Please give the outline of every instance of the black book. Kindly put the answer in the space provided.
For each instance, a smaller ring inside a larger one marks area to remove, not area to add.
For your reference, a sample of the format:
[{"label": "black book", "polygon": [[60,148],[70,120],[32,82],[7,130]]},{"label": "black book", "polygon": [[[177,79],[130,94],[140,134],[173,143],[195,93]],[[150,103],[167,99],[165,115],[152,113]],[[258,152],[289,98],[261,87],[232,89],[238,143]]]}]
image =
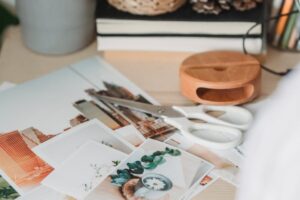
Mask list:
[{"label": "black book", "polygon": [[105,0],[98,0],[96,15],[97,21],[97,31],[100,36],[167,36],[200,37],[242,37],[247,31],[247,30],[257,23],[261,24],[251,31],[250,37],[263,37],[263,24],[265,16],[266,3],[259,4],[256,8],[245,12],[240,12],[233,9],[228,11],[224,11],[218,15],[210,15],[198,14],[192,9],[192,5],[188,3],[176,11],[174,12],[156,16],[145,16],[135,15],[118,10],[112,6]]}]

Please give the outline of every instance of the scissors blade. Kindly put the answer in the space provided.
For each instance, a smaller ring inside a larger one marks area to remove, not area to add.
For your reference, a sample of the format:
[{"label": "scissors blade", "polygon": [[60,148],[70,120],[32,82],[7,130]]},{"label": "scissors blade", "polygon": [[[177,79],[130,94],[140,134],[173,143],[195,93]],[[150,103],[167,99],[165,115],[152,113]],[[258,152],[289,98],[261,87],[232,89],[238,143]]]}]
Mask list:
[{"label": "scissors blade", "polygon": [[139,111],[151,114],[158,117],[164,116],[171,117],[185,117],[181,113],[175,110],[170,106],[163,106],[153,105],[145,103],[137,102],[135,101],[118,98],[105,96],[101,95],[97,95],[97,98],[105,102],[107,102],[115,104],[129,108]]}]

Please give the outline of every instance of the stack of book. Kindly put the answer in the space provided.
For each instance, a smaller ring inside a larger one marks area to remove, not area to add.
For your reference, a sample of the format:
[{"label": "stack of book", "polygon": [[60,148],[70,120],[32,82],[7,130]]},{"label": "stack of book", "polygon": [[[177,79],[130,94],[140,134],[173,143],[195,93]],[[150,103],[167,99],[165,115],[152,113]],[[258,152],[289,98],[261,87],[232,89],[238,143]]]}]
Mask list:
[{"label": "stack of book", "polygon": [[[299,13],[295,13],[289,15],[278,18],[276,22],[272,24],[272,28],[271,29],[273,34],[272,41],[272,45],[273,45],[282,49],[295,50],[299,51],[300,49],[300,36],[299,32],[300,30],[300,22]],[[297,1],[280,0],[276,0],[275,2],[274,0],[273,12],[273,16],[283,15],[299,9],[300,7],[300,3]]]},{"label": "stack of book", "polygon": [[247,36],[246,43],[246,48],[248,52],[255,54],[260,54],[265,48],[265,25],[264,23],[266,3],[260,4],[254,9],[248,11],[242,12],[232,10],[232,11],[223,12],[218,15],[205,15],[196,13],[188,3],[175,12],[156,16],[142,16],[134,15],[120,11],[111,6],[105,1],[98,1],[97,12],[97,20],[98,50],[145,50],[168,51],[184,51],[199,52],[213,50],[233,50],[242,51],[243,47],[243,37],[250,28],[257,23],[260,24]]}]

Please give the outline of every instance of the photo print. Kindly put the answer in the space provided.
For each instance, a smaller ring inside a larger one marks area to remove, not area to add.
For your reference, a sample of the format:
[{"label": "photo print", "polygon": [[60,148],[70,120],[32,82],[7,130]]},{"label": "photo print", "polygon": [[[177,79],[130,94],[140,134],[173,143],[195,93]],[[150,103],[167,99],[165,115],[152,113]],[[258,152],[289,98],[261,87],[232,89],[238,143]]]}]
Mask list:
[{"label": "photo print", "polygon": [[189,140],[182,135],[177,133],[175,133],[165,141],[168,144],[173,146],[184,150],[194,155],[204,159],[208,161],[214,165],[216,169],[214,169],[215,173],[216,174],[224,179],[234,185],[237,185],[237,175],[239,171],[239,167],[236,164],[229,160],[221,156],[207,148],[190,140]]},{"label": "photo print", "polygon": [[130,155],[129,158],[122,162],[113,173],[112,173],[89,194],[86,199],[88,200],[97,199],[124,200],[149,200],[153,199],[160,200],[173,200],[180,199],[188,190],[191,187],[206,175],[213,167],[213,165],[204,160],[166,144],[152,139],[147,139],[144,144],[143,144]]},{"label": "photo print", "polygon": [[11,180],[19,187],[24,191],[28,191],[37,186],[53,169],[51,166],[39,157],[31,150],[30,146],[27,142],[27,138],[22,135],[19,131],[15,131],[0,135],[0,169],[4,171]]},{"label": "photo print", "polygon": [[196,196],[202,192],[208,187],[216,181],[218,180],[218,176],[213,171],[211,172],[205,176],[196,184],[192,187],[189,190],[186,194],[184,198],[182,199],[187,200],[193,199]]},{"label": "photo print", "polygon": [[[152,116],[152,115],[137,111],[124,107],[105,102],[101,100],[97,97],[102,95],[107,96],[120,98],[150,104],[150,102],[144,97],[140,95],[135,95],[123,86],[115,84],[111,84],[106,82],[103,82],[105,89],[97,91],[93,89],[86,90],[87,93],[93,98],[100,110],[108,115],[108,117],[114,121],[119,125],[119,128],[132,124],[140,131],[145,138],[154,138],[166,135],[174,132],[175,128],[165,123],[164,123],[162,119]],[[85,113],[84,109],[81,109],[82,112]],[[77,107],[81,106],[79,104]]]},{"label": "photo print", "polygon": [[[66,67],[46,75],[34,80],[23,83],[0,93],[0,122],[0,132],[6,133],[16,130],[24,130],[32,127],[46,135],[57,135],[80,124],[93,119],[97,119],[109,127],[114,130],[131,125],[137,129],[143,138],[155,138],[163,141],[167,136],[175,131],[173,127],[166,124],[160,119],[147,114],[131,110],[130,109],[103,102],[96,97],[99,95],[105,95],[117,97],[154,104],[158,103],[146,93],[130,81],[102,59],[98,57],[94,57]],[[137,137],[136,140],[140,139],[134,134],[130,137]]]},{"label": "photo print", "polygon": [[127,154],[131,153],[133,151],[133,147],[115,135],[113,131],[97,120],[95,119],[88,122],[79,125],[71,129],[66,131],[62,134],[61,134],[34,148],[33,151],[39,156],[53,167],[56,168],[62,163],[74,152],[78,150],[82,145],[91,140],[100,143],[105,144],[109,146]]},{"label": "photo print", "polygon": [[75,74],[67,67],[36,79],[17,85],[10,89],[4,91],[0,93],[0,119],[2,123],[0,125],[0,132],[4,133],[16,130],[24,130],[28,128],[33,127],[46,135],[55,135],[71,127],[70,120],[81,114],[72,105],[75,100],[82,98],[89,98],[84,91],[85,89],[93,87],[92,86],[76,74]]},{"label": "photo print", "polygon": [[104,144],[98,143],[93,141],[89,141],[82,146],[51,173],[48,177],[43,180],[42,184],[55,190],[73,197],[77,199],[83,199],[100,183],[109,175],[120,162],[127,158],[127,155],[108,146]]},{"label": "photo print", "polygon": [[[157,104],[157,102],[99,57],[94,57],[66,67],[36,79],[16,86],[0,93],[0,133],[4,133],[0,139],[1,150],[0,157],[0,166],[16,184],[27,191],[37,187],[42,180],[56,167],[88,139],[99,141],[104,134],[100,136],[94,132],[84,138],[76,136],[82,135],[75,132],[83,126],[90,126],[89,121],[98,120],[115,131],[114,141],[120,141],[115,146],[125,153],[130,153],[136,147],[143,143],[146,137],[158,137],[173,133],[174,129],[161,121],[146,114],[133,111],[113,105],[109,105],[96,99],[98,94],[112,95],[150,103]],[[73,138],[71,142],[65,142],[64,138],[68,139]],[[127,138],[126,142],[119,138]],[[83,102],[87,102],[86,106]]]}]

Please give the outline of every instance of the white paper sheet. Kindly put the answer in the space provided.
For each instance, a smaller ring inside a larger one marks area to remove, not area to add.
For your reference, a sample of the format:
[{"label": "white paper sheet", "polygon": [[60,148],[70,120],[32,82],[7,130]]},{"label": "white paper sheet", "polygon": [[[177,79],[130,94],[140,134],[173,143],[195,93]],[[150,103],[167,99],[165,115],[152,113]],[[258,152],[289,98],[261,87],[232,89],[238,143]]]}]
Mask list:
[{"label": "white paper sheet", "polygon": [[93,142],[87,142],[74,153],[66,160],[64,161],[62,165],[56,168],[47,178],[43,180],[42,184],[56,190],[73,197],[77,199],[82,199],[98,185],[101,181],[105,179],[108,174],[112,172],[117,164],[113,162],[119,163],[123,160],[127,158],[127,155],[123,153],[105,145],[99,143]]},{"label": "white paper sheet", "polygon": [[53,167],[55,168],[57,167],[82,145],[88,141],[93,140],[102,143],[110,145],[120,151],[129,154],[133,150],[131,146],[128,146],[126,142],[124,142],[119,138],[115,136],[113,131],[107,127],[97,120],[93,120],[79,125],[53,138],[34,148],[33,150],[36,154]]}]

